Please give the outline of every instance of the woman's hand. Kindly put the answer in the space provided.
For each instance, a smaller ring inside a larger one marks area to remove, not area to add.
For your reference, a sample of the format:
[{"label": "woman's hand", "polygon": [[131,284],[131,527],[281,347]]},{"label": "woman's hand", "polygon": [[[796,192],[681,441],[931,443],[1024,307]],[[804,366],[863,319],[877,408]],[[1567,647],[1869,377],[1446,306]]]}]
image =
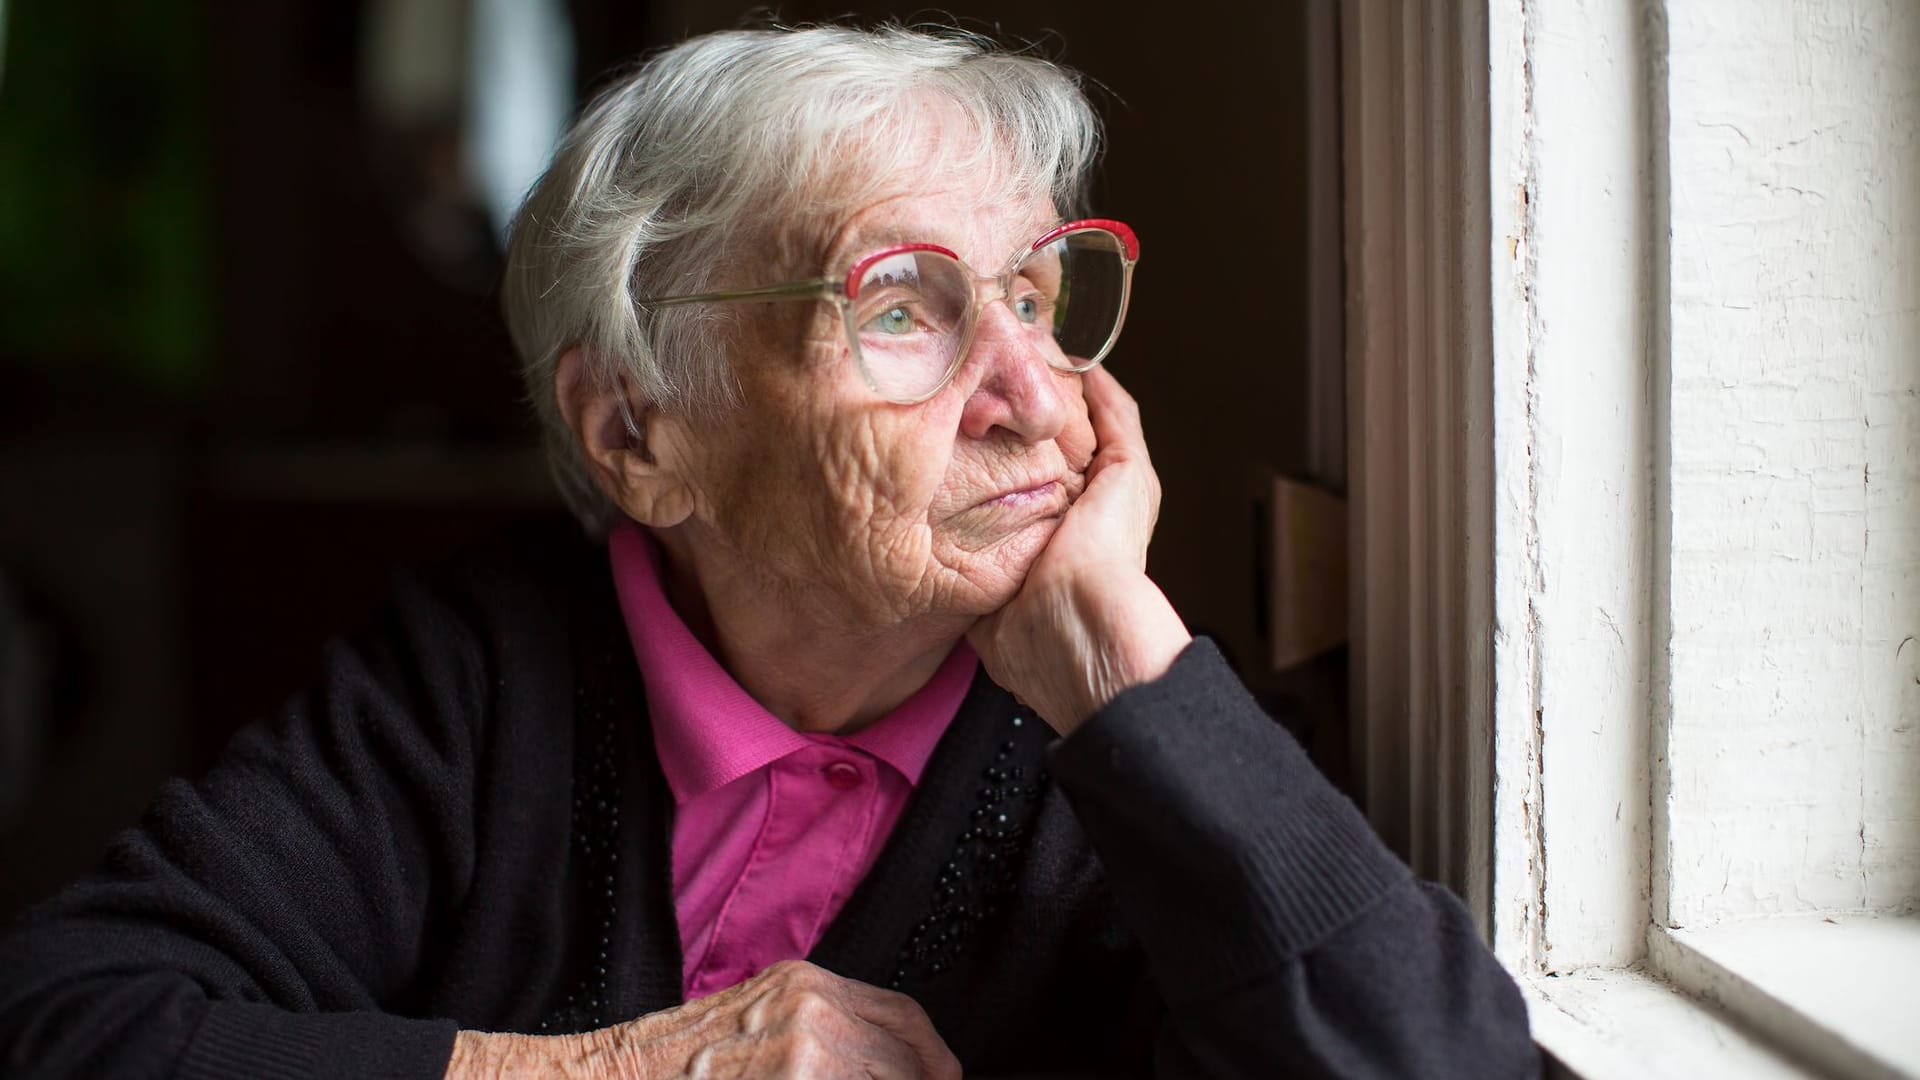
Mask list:
[{"label": "woman's hand", "polygon": [[1145,574],[1147,549],[1159,509],[1160,487],[1147,453],[1136,403],[1104,368],[1096,367],[1082,375],[1085,398],[1097,443],[1086,486],[1028,572],[1022,588],[1005,607],[975,624],[968,637],[993,680],[1017,695],[1062,735],[1068,734],[1124,689],[1162,675],[1192,638],[1164,596]]},{"label": "woman's hand", "polygon": [[846,979],[803,961],[784,961],[721,993],[614,1026],[574,1036],[549,1037],[461,1032],[456,1039],[447,1080],[553,1075],[601,1080],[666,1080],[670,1078],[803,1078],[825,1080],[958,1080],[962,1069],[918,1004],[907,996]]}]

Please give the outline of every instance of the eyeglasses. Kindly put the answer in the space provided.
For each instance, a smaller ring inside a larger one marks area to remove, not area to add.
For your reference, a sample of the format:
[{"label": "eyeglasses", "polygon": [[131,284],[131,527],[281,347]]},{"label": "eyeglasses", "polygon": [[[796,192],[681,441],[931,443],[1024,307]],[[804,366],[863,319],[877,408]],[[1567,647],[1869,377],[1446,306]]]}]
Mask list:
[{"label": "eyeglasses", "polygon": [[[986,304],[1003,298],[1033,344],[1056,370],[1079,373],[1098,365],[1118,340],[1126,312],[1139,243],[1131,229],[1118,221],[1089,218],[1052,227],[996,275],[978,275],[950,249],[932,244],[902,244],[874,251],[857,260],[843,278],[823,278],[750,289],[639,299],[641,308],[747,300],[824,299],[839,306],[848,342],[870,390],[898,405],[919,403],[939,392],[962,364]],[[999,293],[981,297],[980,284],[996,285]]]}]

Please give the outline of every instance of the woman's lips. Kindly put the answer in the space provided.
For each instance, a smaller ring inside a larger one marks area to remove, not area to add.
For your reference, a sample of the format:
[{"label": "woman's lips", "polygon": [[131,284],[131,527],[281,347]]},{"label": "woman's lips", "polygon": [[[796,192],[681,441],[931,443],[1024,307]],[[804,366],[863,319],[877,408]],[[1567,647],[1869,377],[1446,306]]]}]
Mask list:
[{"label": "woman's lips", "polygon": [[1064,486],[1058,481],[1049,481],[1034,486],[1007,491],[983,501],[980,505],[986,508],[1021,509],[1044,506],[1064,501]]}]

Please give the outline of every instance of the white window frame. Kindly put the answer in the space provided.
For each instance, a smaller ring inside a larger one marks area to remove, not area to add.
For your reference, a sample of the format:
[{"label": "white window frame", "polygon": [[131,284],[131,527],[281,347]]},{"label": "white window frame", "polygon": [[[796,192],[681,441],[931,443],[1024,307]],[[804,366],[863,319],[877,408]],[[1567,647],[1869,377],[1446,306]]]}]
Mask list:
[{"label": "white window frame", "polygon": [[[1663,755],[1665,544],[1665,145],[1665,3],[1660,0],[1340,0],[1347,292],[1354,722],[1360,796],[1376,828],[1415,868],[1460,893],[1496,954],[1523,984],[1538,1041],[1579,1076],[1902,1076],[1816,1010],[1750,978],[1726,941],[1665,926]],[[1783,928],[1766,949],[1786,955],[1805,926]]]}]

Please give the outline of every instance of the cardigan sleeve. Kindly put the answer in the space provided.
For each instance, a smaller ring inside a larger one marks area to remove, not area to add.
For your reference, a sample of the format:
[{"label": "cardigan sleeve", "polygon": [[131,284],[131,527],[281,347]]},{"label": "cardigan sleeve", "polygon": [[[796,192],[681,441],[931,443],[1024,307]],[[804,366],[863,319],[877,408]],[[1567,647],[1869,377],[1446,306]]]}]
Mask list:
[{"label": "cardigan sleeve", "polygon": [[201,783],[168,782],[139,826],[117,838],[102,869],[49,901],[0,940],[0,1073],[10,1076],[174,1075],[188,1077],[441,1076],[456,1032],[453,1022],[396,1016],[438,914],[454,909],[471,869],[474,726],[487,686],[475,637],[422,587],[402,582],[395,604],[372,634],[330,647],[320,684],[290,702],[274,726],[249,729],[234,740],[215,769]]},{"label": "cardigan sleeve", "polygon": [[1357,809],[1316,771],[1293,738],[1258,708],[1211,643],[1202,638],[1183,652],[1165,677],[1127,691],[1050,752],[1050,765],[1107,870],[1123,916],[1141,943],[1168,1013],[1156,1051],[1156,1076],[1511,1077],[1538,1075],[1539,1065],[1519,990],[1477,938],[1463,906],[1442,887],[1418,880],[1381,844]]}]

